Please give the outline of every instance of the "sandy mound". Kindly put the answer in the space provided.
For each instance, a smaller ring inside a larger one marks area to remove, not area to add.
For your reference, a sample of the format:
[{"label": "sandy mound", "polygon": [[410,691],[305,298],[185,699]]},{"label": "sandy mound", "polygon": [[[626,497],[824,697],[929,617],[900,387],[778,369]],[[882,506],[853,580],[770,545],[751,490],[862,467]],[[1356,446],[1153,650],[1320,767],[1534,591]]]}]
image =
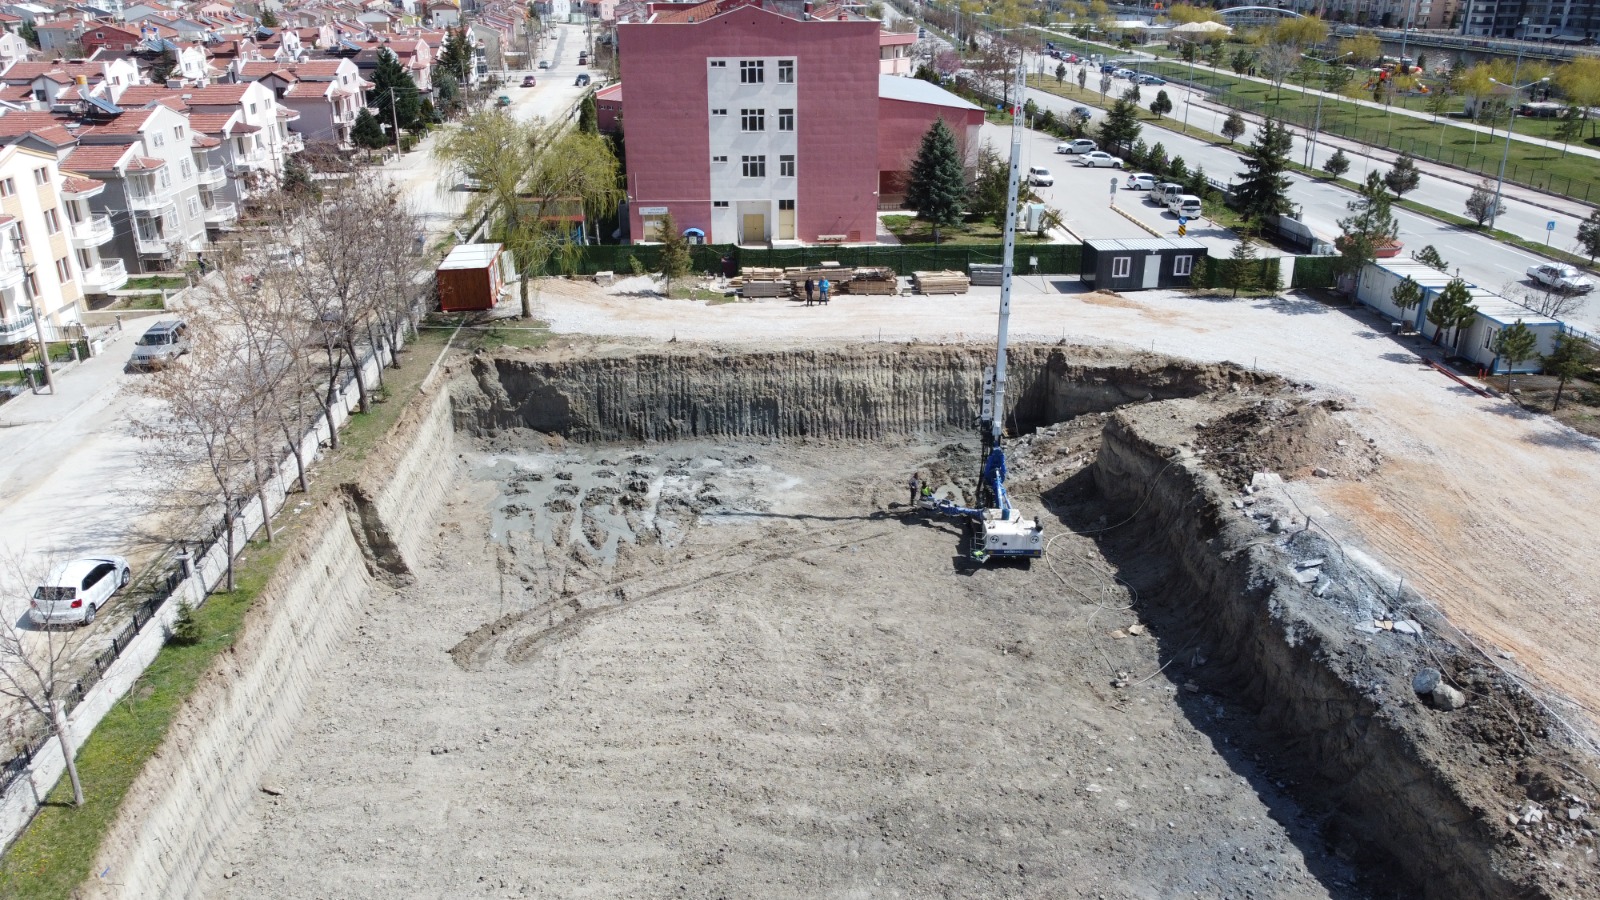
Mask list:
[{"label": "sandy mound", "polygon": [[1382,458],[1371,442],[1333,414],[1344,408],[1336,400],[1314,402],[1273,399],[1252,404],[1211,422],[1199,430],[1197,445],[1209,456],[1211,467],[1229,482],[1247,484],[1254,472],[1271,471],[1290,479],[1314,475],[1358,479],[1374,471]]}]

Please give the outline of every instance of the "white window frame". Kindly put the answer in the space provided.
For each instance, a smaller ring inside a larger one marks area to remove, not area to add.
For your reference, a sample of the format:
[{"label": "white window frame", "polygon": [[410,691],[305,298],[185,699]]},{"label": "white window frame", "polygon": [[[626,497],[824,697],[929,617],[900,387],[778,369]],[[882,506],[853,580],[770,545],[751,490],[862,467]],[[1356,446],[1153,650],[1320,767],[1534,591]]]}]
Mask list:
[{"label": "white window frame", "polygon": [[712,116],[727,116],[727,108],[712,108],[710,112]]},{"label": "white window frame", "polygon": [[792,178],[796,176],[796,159],[794,155],[784,154],[786,155],[779,155],[779,177]]},{"label": "white window frame", "polygon": [[1487,350],[1494,350],[1493,345],[1498,333],[1498,329],[1491,327],[1485,328],[1485,335],[1484,348]]},{"label": "white window frame", "polygon": [[746,178],[766,178],[766,155],[744,155],[742,159],[742,176]]},{"label": "white window frame", "polygon": [[777,130],[780,132],[793,132],[795,129],[795,110],[791,108],[779,108],[777,112]]},{"label": "white window frame", "polygon": [[740,60],[740,84],[765,84],[764,60]]},{"label": "white window frame", "polygon": [[1125,278],[1131,276],[1132,262],[1132,256],[1114,256],[1112,262],[1112,278]]},{"label": "white window frame", "polygon": [[1177,277],[1188,276],[1192,273],[1193,259],[1193,255],[1179,255],[1174,258],[1173,275]]},{"label": "white window frame", "polygon": [[785,59],[777,61],[777,83],[784,84],[795,84],[796,61],[792,59]]},{"label": "white window frame", "polygon": [[727,68],[727,60],[711,60],[709,63],[709,67],[716,68]]},{"label": "white window frame", "polygon": [[727,155],[718,155],[712,157],[712,161],[714,164],[723,163],[727,163],[728,159]]},{"label": "white window frame", "polygon": [[64,284],[69,283],[73,281],[71,264],[69,258],[63,257],[55,261],[59,281]]},{"label": "white window frame", "polygon": [[730,201],[713,201],[712,206],[716,209],[725,209],[730,208]]},{"label": "white window frame", "polygon": [[762,108],[741,108],[741,131],[748,133],[765,132],[766,110]]},{"label": "white window frame", "polygon": [[57,234],[61,229],[58,215],[54,209],[46,209],[43,212],[48,234]]}]

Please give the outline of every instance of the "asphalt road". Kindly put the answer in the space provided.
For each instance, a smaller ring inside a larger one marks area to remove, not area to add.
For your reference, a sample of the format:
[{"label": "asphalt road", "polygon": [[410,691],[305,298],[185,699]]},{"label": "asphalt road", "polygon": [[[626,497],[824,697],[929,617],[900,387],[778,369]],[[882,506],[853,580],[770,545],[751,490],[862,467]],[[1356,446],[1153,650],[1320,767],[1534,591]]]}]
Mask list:
[{"label": "asphalt road", "polygon": [[[1495,291],[1526,284],[1525,270],[1545,259],[1476,232],[1402,210],[1395,212],[1408,253],[1432,244],[1456,272],[1476,285]],[[1338,220],[1350,215],[1347,205],[1356,195],[1345,188],[1294,175],[1289,198],[1301,206],[1303,221],[1315,231],[1330,239],[1339,233]],[[1238,150],[1219,147],[1146,122],[1142,138],[1148,143],[1162,142],[1170,155],[1181,155],[1191,169],[1198,164],[1211,176],[1223,181],[1244,170]],[[1557,219],[1556,241],[1575,232],[1577,218],[1549,212],[1510,198],[1500,224],[1506,230],[1542,241],[1545,221]],[[1460,208],[1470,188],[1425,175],[1422,186],[1407,196],[1449,210]],[[1064,210],[1069,220],[1086,218],[1077,207],[1101,202],[1104,195],[1104,184],[1096,196],[1058,193],[1051,202]],[[1600,298],[1589,297],[1567,318],[1587,330],[1600,330]],[[1062,115],[1080,104],[1031,88],[1028,96],[1041,106]],[[1220,127],[1221,115],[1196,103],[1189,115],[1189,124]],[[1181,121],[1189,92],[1169,84],[1165,88],[1175,105],[1173,120]],[[1362,177],[1363,165],[1374,165],[1364,157],[1356,157],[1349,177]],[[1128,81],[1115,80],[1110,95],[1115,96],[1128,88]],[[1091,231],[1081,237],[1121,237],[1121,233]],[[1158,88],[1142,87],[1143,99],[1147,105]],[[1098,86],[1097,73],[1091,72],[1089,87]],[[1318,159],[1333,152],[1324,147],[1318,152]],[[1096,109],[1093,121],[1098,122],[1104,115]],[[996,146],[1007,146],[1003,138]],[[1297,144],[1297,155],[1305,150]]]}]

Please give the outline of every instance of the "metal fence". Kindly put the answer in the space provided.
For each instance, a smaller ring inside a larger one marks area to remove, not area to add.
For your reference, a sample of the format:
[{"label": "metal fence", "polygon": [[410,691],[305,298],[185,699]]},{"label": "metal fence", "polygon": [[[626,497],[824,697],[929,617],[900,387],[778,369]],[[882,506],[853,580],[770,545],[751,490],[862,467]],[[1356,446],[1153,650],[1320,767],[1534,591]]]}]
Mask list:
[{"label": "metal fence", "polygon": [[[824,246],[755,248],[732,245],[697,245],[692,248],[692,271],[707,273],[736,272],[741,266],[782,268],[811,266],[834,261],[845,267],[888,267],[903,275],[914,271],[965,270],[972,264],[997,264],[1002,261],[1003,246],[995,244]],[[592,245],[581,248],[581,253],[565,267],[553,261],[541,275],[589,275],[606,270],[623,275],[633,271],[659,271],[659,245]],[[1022,244],[1015,251],[1016,272],[1023,274],[1078,274],[1082,246],[1076,244]]]}]

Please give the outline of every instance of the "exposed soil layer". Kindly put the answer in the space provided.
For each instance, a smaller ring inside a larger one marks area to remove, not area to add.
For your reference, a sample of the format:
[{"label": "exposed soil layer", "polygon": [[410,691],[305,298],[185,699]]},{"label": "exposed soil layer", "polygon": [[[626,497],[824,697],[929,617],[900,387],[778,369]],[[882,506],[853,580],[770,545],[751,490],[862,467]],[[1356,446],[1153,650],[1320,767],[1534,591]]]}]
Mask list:
[{"label": "exposed soil layer", "polygon": [[[694,347],[644,353],[577,344],[538,354],[475,358],[455,387],[455,423],[479,439],[431,545],[382,568],[410,576],[335,658],[257,812],[228,842],[212,895],[507,896],[1595,897],[1591,768],[1531,697],[1487,660],[1455,646],[1416,597],[1323,536],[1268,477],[1235,494],[1258,466],[1359,478],[1378,458],[1332,406],[1302,402],[1291,385],[1232,367],[1064,346],[1018,348],[1012,372],[1012,489],[1019,506],[1043,515],[1052,541],[1037,564],[973,568],[959,523],[907,513],[905,481],[912,472],[969,497],[979,460],[973,430],[987,349],[951,346],[733,353]],[[1433,667],[1464,704],[1418,696],[1411,679]]]}]

